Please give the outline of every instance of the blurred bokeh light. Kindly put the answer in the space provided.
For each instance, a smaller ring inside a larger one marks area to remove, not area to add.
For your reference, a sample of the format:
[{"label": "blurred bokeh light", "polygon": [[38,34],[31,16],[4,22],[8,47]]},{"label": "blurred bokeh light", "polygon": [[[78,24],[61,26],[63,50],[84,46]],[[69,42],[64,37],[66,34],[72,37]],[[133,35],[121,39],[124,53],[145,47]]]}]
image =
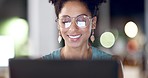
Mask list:
[{"label": "blurred bokeh light", "polygon": [[105,32],[101,35],[100,40],[100,42],[103,47],[108,48],[112,47],[114,45],[115,41],[115,37],[113,33],[109,32]]},{"label": "blurred bokeh light", "polygon": [[133,38],[137,35],[138,31],[138,27],[137,26],[134,22],[131,21],[127,22],[127,24],[125,26],[124,30],[127,36],[131,38]]},{"label": "blurred bokeh light", "polygon": [[1,30],[0,28],[1,34],[0,32],[1,35],[10,36],[14,41],[15,47],[14,45],[15,51],[15,55],[18,56],[16,55],[21,55],[21,53],[18,53],[21,51],[18,51],[21,47],[26,41],[28,38],[28,33],[29,29],[28,24],[26,20],[18,17],[12,17],[12,18],[5,20],[1,25]]}]

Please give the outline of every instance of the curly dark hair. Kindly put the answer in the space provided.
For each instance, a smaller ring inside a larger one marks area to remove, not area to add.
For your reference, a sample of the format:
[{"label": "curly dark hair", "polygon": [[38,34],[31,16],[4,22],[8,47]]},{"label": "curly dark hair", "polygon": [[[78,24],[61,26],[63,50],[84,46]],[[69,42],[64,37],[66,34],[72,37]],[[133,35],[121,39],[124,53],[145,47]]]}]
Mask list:
[{"label": "curly dark hair", "polygon": [[[99,5],[104,2],[106,2],[106,0],[78,0],[81,2],[85,4],[86,5],[86,9],[87,7],[90,12],[92,16],[92,17],[97,15],[97,13],[99,9]],[[75,1],[73,0],[49,0],[49,3],[52,3],[54,5],[55,9],[56,16],[58,17],[58,16],[61,11],[61,9],[62,9],[64,4],[66,3],[64,2],[71,1]]]}]

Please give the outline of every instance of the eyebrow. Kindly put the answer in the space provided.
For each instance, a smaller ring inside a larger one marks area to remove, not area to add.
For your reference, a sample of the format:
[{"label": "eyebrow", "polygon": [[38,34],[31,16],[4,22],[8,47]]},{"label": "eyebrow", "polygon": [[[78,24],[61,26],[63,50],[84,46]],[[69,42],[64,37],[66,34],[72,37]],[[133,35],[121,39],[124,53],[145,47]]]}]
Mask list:
[{"label": "eyebrow", "polygon": [[[77,17],[81,15],[89,16],[90,15],[85,14],[81,14],[76,16]],[[66,16],[71,17],[68,15],[63,15],[60,17],[58,18],[64,17],[68,17]]]}]

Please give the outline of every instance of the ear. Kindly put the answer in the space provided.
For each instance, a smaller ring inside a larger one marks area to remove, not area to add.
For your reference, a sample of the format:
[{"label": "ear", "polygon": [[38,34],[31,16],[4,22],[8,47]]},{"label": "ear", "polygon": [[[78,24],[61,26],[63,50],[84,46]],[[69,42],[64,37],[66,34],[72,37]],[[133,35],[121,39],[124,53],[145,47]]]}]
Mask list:
[{"label": "ear", "polygon": [[92,20],[92,29],[96,29],[97,17],[95,15]]}]

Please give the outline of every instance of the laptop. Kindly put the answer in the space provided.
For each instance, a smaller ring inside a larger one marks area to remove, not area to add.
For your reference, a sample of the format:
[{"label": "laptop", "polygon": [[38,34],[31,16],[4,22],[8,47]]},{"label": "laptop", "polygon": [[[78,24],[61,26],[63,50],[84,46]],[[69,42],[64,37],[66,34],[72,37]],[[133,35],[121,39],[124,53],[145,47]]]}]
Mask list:
[{"label": "laptop", "polygon": [[93,60],[95,61],[89,60],[56,60],[44,60],[22,59],[10,59],[9,62],[9,72],[10,78],[118,78],[118,71],[119,65],[118,61],[114,60]]}]

